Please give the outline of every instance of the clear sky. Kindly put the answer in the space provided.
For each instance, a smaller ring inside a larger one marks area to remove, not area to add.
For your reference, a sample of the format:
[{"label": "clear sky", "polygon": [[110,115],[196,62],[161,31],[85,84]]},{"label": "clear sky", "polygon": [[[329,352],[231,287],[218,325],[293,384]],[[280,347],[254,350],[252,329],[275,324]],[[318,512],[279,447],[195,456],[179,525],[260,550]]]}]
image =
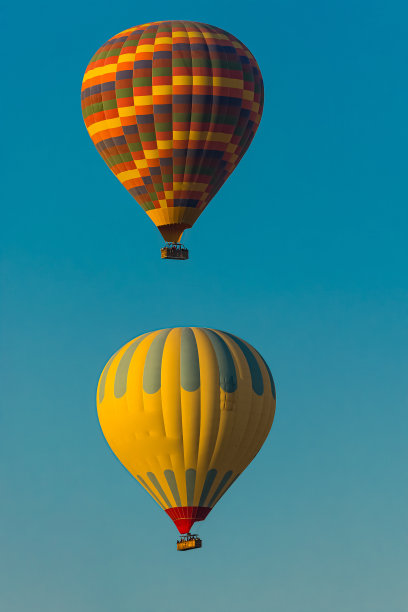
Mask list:
[{"label": "clear sky", "polygon": [[[408,608],[407,569],[407,410],[408,398],[407,163],[408,159],[407,3],[403,0],[227,2],[220,0],[135,3],[128,0],[57,3],[20,1],[9,3],[3,33],[3,167],[1,349],[2,401],[0,439],[0,608],[6,612],[208,612],[406,612]],[[81,79],[94,51],[112,35],[132,25],[171,18],[208,22],[230,31],[252,49],[265,80],[265,111],[258,133],[240,165],[184,240],[192,254],[188,263],[160,261],[161,235],[100,159],[84,127],[80,107]],[[96,420],[95,393],[100,372],[113,351],[144,331],[179,325],[205,326],[228,330],[252,343],[270,364],[277,386],[277,414],[271,434],[258,457],[199,528],[205,548],[185,555],[175,552],[176,530],[164,513],[120,465],[106,445]]]}]

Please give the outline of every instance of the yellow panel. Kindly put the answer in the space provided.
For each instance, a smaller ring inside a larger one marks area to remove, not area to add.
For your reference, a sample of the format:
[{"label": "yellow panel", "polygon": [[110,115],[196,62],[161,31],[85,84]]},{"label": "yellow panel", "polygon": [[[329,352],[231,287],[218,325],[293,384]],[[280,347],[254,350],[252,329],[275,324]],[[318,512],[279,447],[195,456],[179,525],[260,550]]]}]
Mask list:
[{"label": "yellow panel", "polygon": [[200,428],[200,434],[197,465],[196,482],[194,498],[194,505],[198,505],[204,483],[210,464],[217,438],[220,420],[220,406],[219,371],[217,359],[211,343],[207,335],[200,328],[193,328],[199,354],[200,370],[200,375],[201,379],[200,384],[201,405]]},{"label": "yellow panel", "polygon": [[190,75],[174,75],[172,79],[173,86],[174,85],[189,85],[193,84],[193,77]]},{"label": "yellow panel", "polygon": [[185,478],[185,471],[183,445],[183,436],[181,406],[180,381],[180,352],[181,332],[181,328],[175,328],[169,334],[163,349],[161,378],[162,384],[162,409],[165,429],[167,438],[173,441],[174,449],[170,457],[171,468],[174,472],[182,504],[186,506],[187,500]]},{"label": "yellow panel", "polygon": [[264,386],[264,392],[262,396],[257,395],[252,388],[251,376],[247,362],[240,349],[230,337],[219,332],[229,347],[238,366],[239,376],[239,391],[240,401],[244,400],[242,395],[243,391],[242,382],[246,382],[244,406],[246,406],[246,417],[242,412],[240,425],[237,420],[233,444],[237,446],[237,451],[231,458],[230,468],[224,463],[225,472],[230,469],[237,473],[241,472],[250,463],[261,447],[272,423],[271,418],[271,408],[274,412],[274,402],[270,388],[269,378],[265,367],[262,361],[256,353],[248,344],[244,343],[253,354],[261,370]]},{"label": "yellow panel", "polygon": [[134,161],[137,167],[137,168],[141,169],[142,168],[148,168],[148,164],[146,159],[135,159]]},{"label": "yellow panel", "polygon": [[226,148],[226,152],[229,153],[233,153],[236,149],[238,145],[236,144],[229,143]]},{"label": "yellow panel", "polygon": [[[129,365],[127,389],[125,394],[118,399],[114,394],[114,384],[117,368],[126,349],[131,343],[126,344],[112,362],[107,378],[105,388],[105,396],[102,403],[98,405],[98,414],[102,430],[111,448],[118,458],[133,476],[151,471],[160,475],[168,464],[159,459],[167,443],[164,433],[161,403],[157,403],[157,397],[154,405],[145,406],[142,389],[143,371],[146,354],[158,332],[153,332],[146,337],[137,348]],[[172,452],[171,444],[168,444],[168,455]],[[146,482],[150,485],[150,481],[145,478]]]},{"label": "yellow panel", "polygon": [[272,425],[275,413],[275,409],[276,403],[273,397],[268,372],[262,359],[257,352],[245,342],[245,343],[254,355],[260,368],[264,383],[264,391],[261,405],[259,409],[260,412],[256,429],[253,434],[252,438],[248,438],[248,442],[247,449],[243,448],[241,458],[242,463],[241,472],[250,463],[255,455],[262,446],[269,432]]},{"label": "yellow panel", "polygon": [[133,53],[121,53],[118,57],[117,64],[120,64],[129,62],[133,62],[135,58],[135,52],[131,52]]},{"label": "yellow panel", "polygon": [[229,142],[231,139],[233,135],[232,133],[225,133],[211,132],[207,134],[207,139],[208,141],[219,142]]},{"label": "yellow panel", "polygon": [[134,465],[134,453],[129,448],[132,444],[132,440],[136,423],[132,424],[127,410],[128,404],[128,398],[126,394],[117,399],[114,394],[114,383],[118,366],[125,351],[133,343],[128,343],[118,354],[112,363],[106,380],[104,400],[98,406],[98,414],[102,430],[107,440],[113,451],[132,474]]},{"label": "yellow panel", "polygon": [[152,95],[146,95],[144,96],[134,96],[134,103],[136,107],[144,106],[148,106],[153,104],[153,99]]},{"label": "yellow panel", "polygon": [[134,169],[121,172],[116,175],[118,179],[122,182],[141,177],[139,170],[136,168]]},{"label": "yellow panel", "polygon": [[219,33],[207,32],[203,32],[203,37],[207,39],[215,39],[226,40],[230,40],[230,38],[225,35]]},{"label": "yellow panel", "polygon": [[136,115],[134,106],[129,106],[127,107],[118,107],[118,110],[117,108],[120,117],[125,117],[134,116]]},{"label": "yellow panel", "polygon": [[245,88],[242,92],[242,95],[243,99],[251,101],[254,99],[254,91],[245,90]]},{"label": "yellow panel", "polygon": [[187,32],[189,38],[199,38],[203,39],[204,38],[203,33],[197,31],[193,31],[191,32]]},{"label": "yellow panel", "polygon": [[152,150],[148,149],[144,149],[144,154],[146,159],[155,159],[159,158],[159,153],[157,149]]},{"label": "yellow panel", "polygon": [[193,75],[193,85],[207,85],[211,86],[213,83],[213,77],[211,76]]},{"label": "yellow panel", "polygon": [[[157,208],[146,211],[147,214],[156,226],[176,224],[179,223],[183,224],[187,227],[191,227],[202,212],[200,209],[188,207],[176,207],[170,206],[166,208]],[[169,199],[173,197],[168,195],[169,192],[165,192],[166,199]]]},{"label": "yellow panel", "polygon": [[173,140],[157,140],[157,148],[160,150],[172,149],[173,145]]},{"label": "yellow panel", "polygon": [[102,131],[114,128],[121,128],[121,122],[119,117],[116,118],[108,119],[100,121],[91,125],[87,127],[90,137]]},{"label": "yellow panel", "polygon": [[[147,477],[147,472],[152,472],[157,478],[169,498],[167,483],[164,479],[163,474],[164,469],[170,469],[170,463],[168,458],[173,451],[173,445],[166,437],[162,412],[160,391],[150,396],[143,391],[143,379],[144,367],[148,350],[159,332],[152,332],[139,346],[131,362],[128,375],[129,382],[127,391],[129,411],[137,413],[137,419],[134,423],[134,432],[133,445],[131,451],[136,473],[141,474],[147,483],[157,495],[158,499],[162,499],[160,495]],[[168,506],[163,499],[164,506]]]},{"label": "yellow panel", "polygon": [[226,87],[232,88],[243,89],[243,80],[241,79],[226,78],[224,77],[214,76],[213,79],[213,85],[215,86]]},{"label": "yellow panel", "polygon": [[137,48],[136,52],[137,54],[144,53],[150,53],[154,51],[154,45],[152,44],[144,44],[139,42]]},{"label": "yellow panel", "polygon": [[153,85],[152,88],[152,93],[154,96],[163,95],[172,95],[173,90],[172,85]]},{"label": "yellow panel", "polygon": [[231,396],[230,403],[230,409],[221,409],[221,418],[225,429],[219,439],[217,449],[210,466],[218,471],[217,481],[222,479],[225,473],[230,470],[235,471],[238,464],[237,457],[239,453],[239,447],[242,440],[247,434],[247,427],[252,415],[252,394],[251,377],[248,365],[241,351],[236,345],[234,346],[229,337],[217,332],[223,339],[230,350],[235,366],[237,377],[237,390],[232,394],[228,394],[221,390],[220,393],[223,398]]},{"label": "yellow panel", "polygon": [[97,393],[97,398],[98,416],[101,427],[108,444],[112,450],[117,456],[121,449],[120,434],[120,424],[115,422],[112,418],[112,402],[114,378],[117,365],[130,342],[120,349],[111,364],[106,377],[105,386],[105,391],[103,401],[99,404],[99,394],[100,380],[99,383]]},{"label": "yellow panel", "polygon": [[184,448],[184,464],[186,469],[196,469],[197,465],[200,431],[201,405],[200,407],[200,390],[189,392],[181,388],[181,402],[182,424]]},{"label": "yellow panel", "polygon": [[207,189],[207,184],[203,183],[199,183],[179,182],[174,182],[173,185],[174,190],[187,191],[192,191],[203,192]]},{"label": "yellow panel", "polygon": [[115,62],[114,64],[110,64],[94,68],[87,71],[84,76],[83,81],[84,83],[89,80],[98,76],[101,76],[113,73],[112,74],[116,73],[117,66]]},{"label": "yellow panel", "polygon": [[188,131],[173,131],[173,140],[188,140],[190,132]]}]

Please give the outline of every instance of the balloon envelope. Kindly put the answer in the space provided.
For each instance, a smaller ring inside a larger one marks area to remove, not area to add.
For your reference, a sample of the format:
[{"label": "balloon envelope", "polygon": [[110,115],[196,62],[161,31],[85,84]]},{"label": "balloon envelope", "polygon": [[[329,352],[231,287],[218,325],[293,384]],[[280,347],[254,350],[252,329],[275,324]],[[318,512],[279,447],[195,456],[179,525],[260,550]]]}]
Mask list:
[{"label": "balloon envelope", "polygon": [[125,345],[109,360],[101,375],[97,392],[97,402],[99,421],[107,442],[120,461],[171,518],[181,533],[187,533],[195,521],[204,520],[210,511],[259,451],[269,432],[274,418],[276,398],[274,382],[268,366],[256,350],[244,341],[228,333],[204,328],[176,328],[160,330],[142,335]]},{"label": "balloon envelope", "polygon": [[251,142],[260,121],[263,107],[263,83],[259,68],[252,54],[236,37],[214,26],[188,21],[165,21],[133,27],[118,34],[106,42],[91,59],[84,76],[82,88],[82,110],[87,129],[97,149],[109,167],[162,233],[166,241],[178,242],[184,230],[191,227],[239,162]]}]

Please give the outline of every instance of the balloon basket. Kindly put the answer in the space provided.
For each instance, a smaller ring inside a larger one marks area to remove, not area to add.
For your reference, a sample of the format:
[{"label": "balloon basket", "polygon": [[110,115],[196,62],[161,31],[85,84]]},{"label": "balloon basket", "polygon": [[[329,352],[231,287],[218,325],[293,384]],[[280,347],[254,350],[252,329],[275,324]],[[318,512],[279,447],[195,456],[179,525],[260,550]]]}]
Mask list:
[{"label": "balloon basket", "polygon": [[202,548],[202,540],[196,535],[188,533],[189,534],[182,535],[178,541],[177,539],[177,550],[182,551],[190,550],[200,548]]},{"label": "balloon basket", "polygon": [[180,243],[167,243],[161,250],[161,259],[185,260],[189,259],[189,253],[187,248]]}]

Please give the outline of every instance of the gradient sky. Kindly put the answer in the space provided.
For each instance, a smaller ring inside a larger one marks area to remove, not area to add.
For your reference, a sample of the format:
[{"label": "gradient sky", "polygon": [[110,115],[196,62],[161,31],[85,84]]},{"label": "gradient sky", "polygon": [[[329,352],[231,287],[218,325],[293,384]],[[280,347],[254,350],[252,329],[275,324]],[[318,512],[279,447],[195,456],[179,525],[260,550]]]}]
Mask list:
[{"label": "gradient sky", "polygon": [[[407,198],[408,7],[405,1],[276,1],[260,3],[218,0],[141,3],[73,0],[68,4],[22,1],[9,4],[2,36],[5,53],[2,166],[3,170],[1,348],[2,404],[0,430],[0,608],[6,612],[208,612],[407,612],[407,509],[408,299]],[[204,21],[228,30],[244,42],[256,56],[265,80],[265,109],[260,128],[243,161],[184,240],[192,253],[189,262],[160,261],[161,235],[100,159],[83,125],[80,104],[81,77],[93,53],[107,38],[132,25],[170,18]],[[252,343],[270,364],[277,386],[277,418],[263,450],[198,530],[204,540],[204,549],[183,556],[175,551],[176,530],[168,518],[116,460],[103,439],[96,416],[95,393],[100,372],[111,354],[130,339],[146,331],[177,325],[205,326],[228,330]]]}]

